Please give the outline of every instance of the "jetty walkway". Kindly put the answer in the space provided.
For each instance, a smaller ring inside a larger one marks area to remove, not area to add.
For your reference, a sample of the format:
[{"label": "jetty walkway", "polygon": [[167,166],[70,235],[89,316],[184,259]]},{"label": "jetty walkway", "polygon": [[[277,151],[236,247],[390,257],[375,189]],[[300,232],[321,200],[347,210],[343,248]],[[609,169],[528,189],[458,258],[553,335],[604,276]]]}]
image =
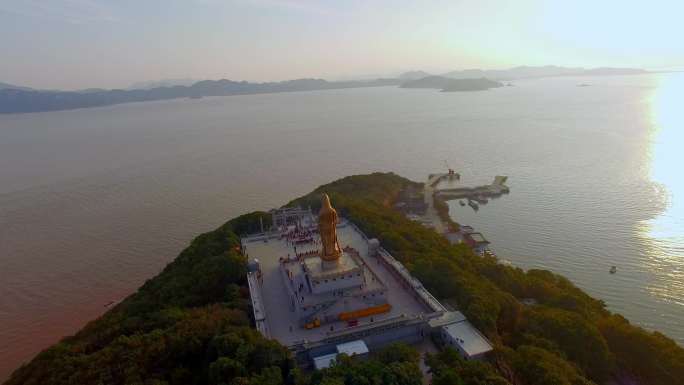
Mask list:
[{"label": "jetty walkway", "polygon": [[451,171],[449,173],[437,174],[430,174],[424,186],[424,199],[426,206],[426,210],[424,216],[425,222],[429,223],[439,234],[443,234],[451,243],[459,243],[464,242],[468,244],[478,253],[488,253],[493,254],[488,247],[489,243],[481,233],[476,232],[469,226],[462,225],[458,231],[454,232],[449,229],[449,225],[442,220],[435,207],[435,198],[440,199],[445,201],[465,198],[469,200],[486,203],[487,198],[496,197],[509,193],[510,189],[506,184],[507,176],[496,176],[491,184],[482,186],[449,188],[440,189],[438,186],[442,181],[455,179],[460,180],[460,175]]},{"label": "jetty walkway", "polygon": [[487,185],[472,187],[464,187],[441,189],[434,190],[443,200],[449,200],[465,198],[476,200],[480,198],[497,197],[509,193],[510,189],[505,183],[507,180],[507,176],[496,176],[494,180],[491,184]]}]

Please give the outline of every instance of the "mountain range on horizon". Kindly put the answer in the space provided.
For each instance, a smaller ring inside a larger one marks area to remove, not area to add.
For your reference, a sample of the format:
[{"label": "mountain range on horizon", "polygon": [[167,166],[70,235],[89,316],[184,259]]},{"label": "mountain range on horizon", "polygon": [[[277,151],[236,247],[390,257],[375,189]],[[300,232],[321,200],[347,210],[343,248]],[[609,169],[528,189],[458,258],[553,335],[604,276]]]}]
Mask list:
[{"label": "mountain range on horizon", "polygon": [[645,70],[636,68],[599,67],[595,68],[571,67],[567,67],[548,65],[546,66],[520,66],[507,69],[497,70],[470,69],[451,71],[439,74],[432,74],[421,70],[409,71],[401,74],[397,77],[404,80],[415,80],[434,75],[449,78],[460,79],[487,78],[493,80],[502,80],[506,81],[511,80],[563,76],[592,76],[625,75],[644,74],[650,72]]},{"label": "mountain range on horizon", "polygon": [[399,81],[395,79],[380,79],[369,81],[342,81],[332,82],[321,79],[300,79],[278,82],[254,83],[222,79],[198,81],[190,86],[177,86],[127,90],[121,89],[106,90],[102,89],[92,89],[77,91],[64,91],[13,89],[0,89],[0,114],[52,111],[105,106],[124,103],[165,100],[184,98],[194,99],[209,96],[224,96],[321,90],[399,85]]},{"label": "mountain range on horizon", "polygon": [[31,90],[33,88],[22,86],[20,86],[12,84],[1,82],[0,83],[0,90],[9,89],[27,90]]},{"label": "mountain range on horizon", "polygon": [[[123,103],[186,98],[199,98],[205,96],[221,96],[350,88],[389,86],[400,86],[408,82],[436,76],[420,70],[406,72],[395,77],[373,79],[369,80],[329,81],[322,79],[299,79],[276,82],[257,83],[224,79],[195,81],[191,79],[170,79],[136,83],[132,85],[141,88],[115,89],[107,89],[93,88],[74,91],[42,90],[5,83],[0,83],[0,113],[20,113],[63,110],[103,106]],[[650,72],[642,69],[628,68],[611,68],[607,67],[587,69],[578,67],[543,66],[539,67],[521,66],[503,70],[493,70],[471,69],[448,72],[435,77],[443,79],[483,79],[475,82],[484,84],[481,80],[496,81],[563,76],[592,76],[645,74]],[[454,85],[449,90],[458,91],[463,85]],[[489,89],[493,85],[483,85]]]},{"label": "mountain range on horizon", "polygon": [[[513,80],[527,78],[535,78],[561,76],[606,75],[621,75],[642,74],[652,72],[638,68],[614,67],[598,67],[594,68],[574,67],[567,67],[551,65],[543,66],[519,66],[506,69],[492,69],[488,70],[478,69],[467,69],[432,73],[421,70],[413,70],[401,73],[399,75],[373,78],[364,77],[362,78],[341,80],[341,82],[358,81],[368,81],[382,79],[415,80],[435,75],[445,77],[458,79],[475,78],[488,78],[494,80]],[[39,89],[7,83],[0,82],[0,90],[9,89],[73,92],[89,92],[113,90],[148,90],[156,88],[182,86],[191,86],[198,82],[212,80],[200,80],[192,78],[170,78],[135,82],[124,88],[107,89],[103,88],[92,88],[66,91],[60,90]]]},{"label": "mountain range on horizon", "polygon": [[201,80],[189,78],[179,78],[175,79],[164,79],[148,81],[135,82],[130,85],[126,89],[130,90],[139,89],[150,89],[163,87],[184,86],[190,86]]}]

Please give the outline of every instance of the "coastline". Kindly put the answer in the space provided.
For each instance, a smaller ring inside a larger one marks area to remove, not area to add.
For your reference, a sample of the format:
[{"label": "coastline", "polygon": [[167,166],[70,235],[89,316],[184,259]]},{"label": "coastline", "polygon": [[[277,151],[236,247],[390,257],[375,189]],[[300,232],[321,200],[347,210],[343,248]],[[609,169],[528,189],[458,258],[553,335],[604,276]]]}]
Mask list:
[{"label": "coastline", "polygon": [[[387,204],[405,188],[423,186],[392,174],[373,174],[342,178],[290,203],[314,206],[320,192],[329,192],[344,214],[367,235],[378,237],[382,245],[420,279],[438,297],[456,305],[497,347],[491,362],[510,365],[515,376],[526,377],[522,364],[533,364],[530,354],[555,367],[569,365],[529,339],[533,335],[556,345],[578,369],[565,374],[574,378],[586,376],[598,382],[617,377],[642,378],[656,384],[662,383],[679,370],[677,356],[684,356],[684,351],[671,340],[658,333],[650,333],[605,310],[604,304],[588,296],[564,278],[547,271],[525,271],[501,264],[492,256],[477,256],[462,245],[450,245],[444,237],[394,211]],[[224,329],[243,334],[257,346],[263,344],[246,318],[248,307],[240,291],[245,284],[245,258],[239,254],[239,235],[256,231],[262,223],[268,224],[269,216],[262,212],[255,212],[234,219],[214,231],[199,236],[160,274],[143,285],[138,292],[130,296],[76,334],[38,355],[32,362],[15,372],[8,384],[23,383],[40,378],[42,383],[60,383],[57,378],[87,378],[93,370],[119,376],[111,371],[109,360],[134,365],[121,355],[129,349],[123,342],[139,334],[142,344],[155,343],[158,333],[173,335],[194,323],[193,333],[209,348],[214,334]],[[148,359],[156,360],[154,351],[149,351],[150,356],[136,359],[138,369],[144,373],[153,368],[146,365]],[[64,360],[80,363],[66,372],[52,370]],[[166,378],[171,372],[156,370],[155,378]],[[557,329],[570,319],[574,330]],[[645,348],[653,361],[640,361]],[[158,318],[170,311],[176,312],[177,316]],[[186,349],[191,346],[184,343],[177,348]],[[271,349],[285,353],[274,344]],[[200,370],[187,375],[202,375]],[[168,365],[179,365],[173,359]],[[563,333],[571,333],[568,340]]]}]

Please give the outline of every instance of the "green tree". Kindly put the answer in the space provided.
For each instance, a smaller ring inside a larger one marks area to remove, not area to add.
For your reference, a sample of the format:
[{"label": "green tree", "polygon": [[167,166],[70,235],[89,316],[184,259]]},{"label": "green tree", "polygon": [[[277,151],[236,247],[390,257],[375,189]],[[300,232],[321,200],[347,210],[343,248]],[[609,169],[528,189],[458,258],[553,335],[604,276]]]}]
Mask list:
[{"label": "green tree", "polygon": [[528,385],[592,385],[594,383],[582,376],[580,372],[572,365],[557,355],[540,348],[532,346],[523,345],[514,351],[510,349],[505,349],[507,357],[515,372],[516,377],[524,383]]}]

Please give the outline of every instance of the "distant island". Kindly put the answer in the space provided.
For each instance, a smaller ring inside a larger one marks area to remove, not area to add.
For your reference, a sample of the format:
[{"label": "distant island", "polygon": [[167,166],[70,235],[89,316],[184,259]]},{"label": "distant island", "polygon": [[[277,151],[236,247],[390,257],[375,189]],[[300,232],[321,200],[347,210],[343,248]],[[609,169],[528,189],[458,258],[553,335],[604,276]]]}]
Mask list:
[{"label": "distant island", "polygon": [[[219,80],[206,80],[194,82],[190,79],[171,79],[137,83],[133,85],[134,89],[106,89],[96,88],[74,91],[42,90],[0,82],[0,114],[64,110],[104,106],[125,103],[188,98],[195,99],[207,96],[223,96],[338,89],[387,86],[401,86],[405,88],[431,88],[440,89],[445,92],[482,90],[499,87],[498,82],[518,79],[560,76],[597,76],[646,74],[646,70],[627,68],[598,68],[590,69],[553,66],[527,67],[523,66],[504,70],[485,70],[475,69],[449,72],[436,76],[423,71],[411,71],[392,77],[369,80],[331,81],[320,79],[300,79],[277,82],[256,83],[223,79]],[[454,79],[463,81],[454,83]]]},{"label": "distant island", "polygon": [[485,77],[491,79],[504,81],[522,79],[551,77],[574,76],[602,76],[625,75],[636,75],[649,73],[644,69],[626,68],[620,68],[604,67],[588,69],[580,67],[563,67],[550,65],[548,66],[521,66],[503,70],[487,70],[473,69],[447,72],[441,76],[460,79]]},{"label": "distant island", "polygon": [[[398,273],[393,275],[430,304],[447,303],[465,316],[479,332],[456,327],[453,333],[464,333],[452,344],[438,344],[440,350],[424,356],[433,384],[546,385],[673,385],[684,379],[684,349],[660,333],[646,331],[607,309],[605,303],[586,294],[567,279],[550,271],[533,269],[527,271],[499,262],[493,254],[477,254],[469,244],[452,242],[442,234],[412,219],[400,209],[422,204],[431,184],[416,183],[390,172],[346,177],[322,186],[286,205],[287,210],[257,211],[234,218],[212,231],[200,235],[155,277],[145,282],[139,289],[74,335],[66,337],[15,371],[5,384],[176,384],[293,385],[354,384],[422,385],[424,372],[420,371],[421,355],[412,345],[397,343],[364,353],[358,349],[372,339],[369,329],[406,331],[414,323],[438,325],[450,322],[463,325],[458,319],[413,319],[403,315],[387,320],[349,319],[348,333],[356,333],[357,341],[340,353],[319,349],[317,358],[336,357],[333,366],[319,370],[300,370],[305,361],[295,360],[295,353],[256,329],[263,320],[251,293],[260,278],[259,262],[248,258],[284,242],[300,245],[301,255],[281,255],[275,266],[312,254],[303,246],[311,243],[311,232],[295,232],[300,223],[287,223],[287,215],[318,211],[318,217],[336,220],[320,197],[326,192],[345,221],[338,228],[352,228],[367,234],[369,247],[380,245],[386,253],[368,266],[378,266],[387,259]],[[488,339],[494,348],[483,357],[465,361],[460,345],[474,337]],[[313,324],[311,332],[319,332],[331,346],[341,343],[339,332]],[[448,217],[448,206],[435,194],[434,206],[439,216],[454,229],[460,226]],[[311,350],[323,346],[301,341],[297,345]],[[439,340],[440,336],[423,334],[424,341]],[[288,283],[289,271],[275,277]],[[356,359],[350,351],[357,351],[367,359]],[[290,304],[281,303],[286,315]],[[296,281],[301,292],[306,284]],[[245,236],[251,237],[251,243],[244,243]],[[391,321],[396,329],[385,328]],[[266,233],[270,227],[281,230]],[[333,252],[341,252],[331,243]]]},{"label": "distant island", "polygon": [[441,76],[430,76],[406,82],[400,85],[401,88],[420,88],[439,89],[443,92],[476,91],[487,90],[493,88],[503,87],[504,84],[484,78],[466,79],[454,79]]}]

